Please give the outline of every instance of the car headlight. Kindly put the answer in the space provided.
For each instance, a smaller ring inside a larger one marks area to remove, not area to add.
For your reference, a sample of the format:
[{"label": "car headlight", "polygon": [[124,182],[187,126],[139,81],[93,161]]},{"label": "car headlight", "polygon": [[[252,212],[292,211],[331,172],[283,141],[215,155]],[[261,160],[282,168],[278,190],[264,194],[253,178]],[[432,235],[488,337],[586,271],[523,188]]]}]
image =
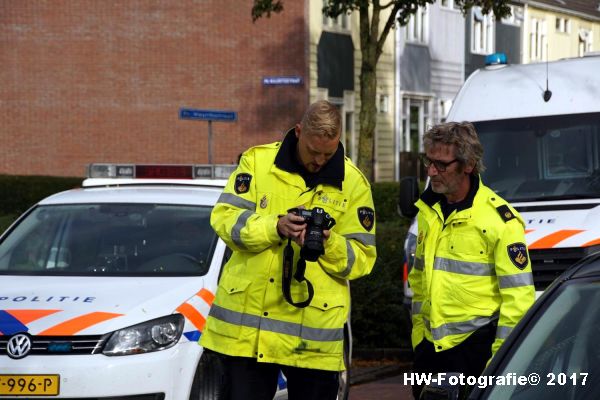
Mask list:
[{"label": "car headlight", "polygon": [[172,347],[179,339],[183,331],[184,323],[184,319],[182,315],[178,314],[173,314],[116,331],[111,335],[104,348],[103,354],[109,356],[115,356],[137,354],[162,350]]}]

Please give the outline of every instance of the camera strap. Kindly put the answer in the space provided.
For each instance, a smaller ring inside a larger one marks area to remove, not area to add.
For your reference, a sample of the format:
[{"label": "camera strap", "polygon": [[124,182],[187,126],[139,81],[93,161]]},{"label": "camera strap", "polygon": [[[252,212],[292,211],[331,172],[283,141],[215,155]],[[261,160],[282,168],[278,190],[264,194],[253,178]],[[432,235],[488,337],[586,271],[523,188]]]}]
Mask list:
[{"label": "camera strap", "polygon": [[283,270],[282,277],[282,288],[284,297],[288,303],[298,308],[304,308],[309,305],[313,298],[314,294],[312,283],[305,278],[306,262],[304,258],[300,257],[296,266],[296,271],[293,275],[293,278],[298,282],[306,282],[308,293],[308,297],[306,300],[298,302],[294,302],[291,293],[294,251],[291,244],[291,239],[288,238],[288,243],[284,250]]}]

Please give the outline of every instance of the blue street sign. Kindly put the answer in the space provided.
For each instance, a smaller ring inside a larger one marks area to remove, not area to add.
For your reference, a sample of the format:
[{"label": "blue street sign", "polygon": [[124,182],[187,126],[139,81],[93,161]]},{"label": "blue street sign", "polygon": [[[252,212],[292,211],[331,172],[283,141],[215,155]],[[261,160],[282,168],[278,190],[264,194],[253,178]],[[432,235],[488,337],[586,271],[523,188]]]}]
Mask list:
[{"label": "blue street sign", "polygon": [[237,113],[233,111],[213,110],[201,110],[195,109],[181,108],[179,113],[180,119],[205,120],[212,121],[229,122],[233,122],[237,120]]},{"label": "blue street sign", "polygon": [[263,85],[301,85],[303,81],[301,77],[297,76],[274,76],[270,77],[263,77]]}]

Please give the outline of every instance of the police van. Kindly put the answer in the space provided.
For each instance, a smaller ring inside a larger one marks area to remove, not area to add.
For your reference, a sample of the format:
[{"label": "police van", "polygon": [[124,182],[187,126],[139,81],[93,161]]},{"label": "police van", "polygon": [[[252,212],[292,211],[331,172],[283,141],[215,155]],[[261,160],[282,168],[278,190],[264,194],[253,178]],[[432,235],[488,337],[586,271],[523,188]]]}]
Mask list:
[{"label": "police van", "polygon": [[[202,165],[129,165],[93,164],[81,188],[55,194],[41,201],[21,216],[0,238],[0,397],[163,400],[202,399],[219,399],[223,388],[223,379],[218,358],[202,351],[198,342],[217,288],[220,271],[230,252],[209,225],[210,214],[226,183],[226,178],[236,166]],[[285,381],[282,377],[276,398],[285,398]]]},{"label": "police van", "polygon": [[[488,56],[487,66],[474,72],[465,82],[457,95],[449,112],[448,121],[469,121],[474,124],[484,148],[484,164],[487,169],[482,175],[483,182],[508,201],[519,211],[526,223],[526,238],[531,260],[535,287],[538,294],[569,266],[587,255],[600,251],[600,130],[600,55],[543,63],[507,65],[503,54]],[[414,204],[419,193],[416,178],[406,178],[401,181],[399,208],[401,215],[413,218],[417,212]],[[417,228],[414,219],[405,242],[406,262],[404,268],[405,298],[410,299],[412,295],[406,279],[413,260]]]}]

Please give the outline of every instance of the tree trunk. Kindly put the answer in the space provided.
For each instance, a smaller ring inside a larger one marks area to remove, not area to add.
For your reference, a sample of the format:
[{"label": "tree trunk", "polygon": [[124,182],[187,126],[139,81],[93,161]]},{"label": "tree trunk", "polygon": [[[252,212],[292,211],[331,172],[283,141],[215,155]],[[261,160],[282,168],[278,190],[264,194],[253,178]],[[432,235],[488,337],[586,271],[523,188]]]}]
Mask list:
[{"label": "tree trunk", "polygon": [[377,85],[376,70],[376,63],[371,64],[365,56],[362,62],[360,80],[360,97],[361,103],[359,116],[360,126],[358,163],[359,169],[363,172],[369,181],[374,182],[374,136],[376,125],[376,117],[377,113],[376,106],[376,89]]}]

